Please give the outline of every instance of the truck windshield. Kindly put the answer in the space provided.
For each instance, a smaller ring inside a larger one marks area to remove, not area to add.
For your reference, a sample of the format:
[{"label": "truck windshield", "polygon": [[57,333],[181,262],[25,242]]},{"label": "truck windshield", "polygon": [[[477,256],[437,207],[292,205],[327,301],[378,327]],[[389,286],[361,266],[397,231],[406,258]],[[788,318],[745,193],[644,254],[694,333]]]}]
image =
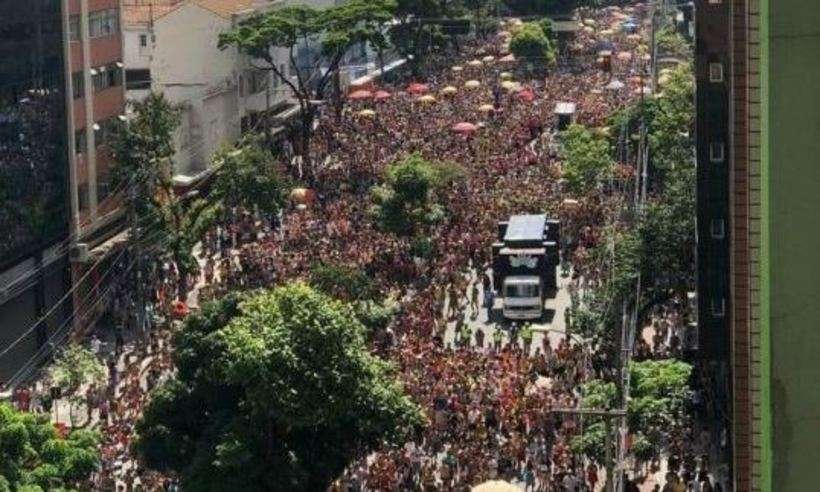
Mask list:
[{"label": "truck windshield", "polygon": [[509,284],[505,286],[505,297],[515,297],[528,298],[539,297],[539,286],[536,284]]}]

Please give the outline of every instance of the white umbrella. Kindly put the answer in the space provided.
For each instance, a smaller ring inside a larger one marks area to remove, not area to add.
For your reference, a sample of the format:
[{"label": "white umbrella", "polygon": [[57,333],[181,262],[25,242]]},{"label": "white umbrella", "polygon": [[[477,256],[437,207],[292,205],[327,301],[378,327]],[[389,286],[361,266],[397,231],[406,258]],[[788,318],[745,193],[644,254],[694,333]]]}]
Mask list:
[{"label": "white umbrella", "polygon": [[521,492],[521,489],[508,482],[499,480],[492,480],[470,488],[472,492]]}]

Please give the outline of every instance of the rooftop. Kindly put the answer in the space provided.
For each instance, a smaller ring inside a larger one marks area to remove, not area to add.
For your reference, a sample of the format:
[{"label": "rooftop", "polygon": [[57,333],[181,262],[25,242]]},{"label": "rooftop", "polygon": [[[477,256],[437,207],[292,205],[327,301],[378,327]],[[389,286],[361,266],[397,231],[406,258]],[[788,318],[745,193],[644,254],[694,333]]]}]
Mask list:
[{"label": "rooftop", "polygon": [[150,0],[129,0],[136,3],[124,3],[122,16],[124,25],[129,26],[138,26],[147,25],[159,19],[185,5],[193,4],[211,12],[220,17],[228,19],[233,15],[253,8],[256,0]]},{"label": "rooftop", "polygon": [[504,241],[539,241],[543,239],[547,219],[545,215],[516,215],[511,217],[504,237]]}]

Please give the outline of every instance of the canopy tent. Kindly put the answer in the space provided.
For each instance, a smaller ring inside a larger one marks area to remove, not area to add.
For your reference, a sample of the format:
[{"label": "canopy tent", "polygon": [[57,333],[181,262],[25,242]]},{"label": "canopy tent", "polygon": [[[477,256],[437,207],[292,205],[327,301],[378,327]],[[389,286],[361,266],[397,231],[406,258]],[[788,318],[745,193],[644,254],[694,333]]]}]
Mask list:
[{"label": "canopy tent", "polygon": [[451,70],[454,72],[461,72],[463,69],[463,67],[458,65],[451,67]]},{"label": "canopy tent", "polygon": [[494,111],[494,106],[490,104],[483,104],[478,108],[481,112],[485,113],[489,113]]},{"label": "canopy tent", "polygon": [[615,32],[611,29],[607,29],[600,31],[599,35],[600,34],[602,36],[612,36],[614,33]]},{"label": "canopy tent", "polygon": [[632,59],[632,53],[627,51],[622,51],[617,54],[617,59],[623,61],[628,61]]},{"label": "canopy tent", "polygon": [[490,63],[494,61],[495,59],[495,57],[491,55],[486,55],[488,56],[483,57],[482,61],[485,63]]},{"label": "canopy tent", "polygon": [[431,95],[425,95],[418,98],[418,101],[422,103],[429,104],[435,103],[437,101],[435,97]]},{"label": "canopy tent", "polygon": [[453,126],[452,129],[454,132],[466,135],[474,133],[478,128],[477,126],[471,123],[467,122],[462,122]]},{"label": "canopy tent", "polygon": [[639,34],[630,34],[625,38],[629,41],[634,42],[640,41],[642,38],[643,37]]},{"label": "canopy tent", "polygon": [[375,116],[376,112],[371,109],[364,109],[358,113],[359,116],[367,118],[371,118]]},{"label": "canopy tent", "polygon": [[427,92],[429,89],[427,85],[419,83],[412,83],[407,87],[407,92],[411,94],[421,94]]},{"label": "canopy tent", "polygon": [[513,54],[509,54],[499,59],[500,62],[509,63],[515,62],[516,60],[515,56]]},{"label": "canopy tent", "polygon": [[457,88],[453,86],[447,86],[443,88],[442,88],[440,92],[444,95],[452,95],[456,93],[457,93]]},{"label": "canopy tent", "polygon": [[356,90],[348,95],[348,99],[353,100],[362,100],[369,99],[373,97],[373,93],[368,90]]},{"label": "canopy tent", "polygon": [[479,67],[483,66],[483,62],[480,60],[476,59],[468,62],[467,65],[471,66],[472,67]]},{"label": "canopy tent", "polygon": [[477,80],[467,80],[469,81],[465,82],[464,87],[469,89],[473,89],[477,88],[481,86],[481,83]]},{"label": "canopy tent", "polygon": [[501,72],[500,74],[500,78],[502,81],[507,80],[511,80],[513,75],[509,72]]},{"label": "canopy tent", "polygon": [[583,25],[590,27],[594,27],[596,25],[596,21],[593,19],[584,19],[583,21]]}]

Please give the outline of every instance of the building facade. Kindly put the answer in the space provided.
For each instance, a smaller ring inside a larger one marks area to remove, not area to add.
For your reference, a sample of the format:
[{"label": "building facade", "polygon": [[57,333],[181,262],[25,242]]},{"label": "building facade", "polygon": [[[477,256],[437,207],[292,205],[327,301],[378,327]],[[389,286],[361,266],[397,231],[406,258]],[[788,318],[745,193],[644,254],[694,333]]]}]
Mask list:
[{"label": "building facade", "polygon": [[697,135],[698,304],[702,375],[711,389],[711,413],[715,420],[730,481],[738,491],[759,490],[761,469],[760,342],[760,136],[759,2],[754,0],[696,0],[695,68],[697,88]]},{"label": "building facade", "polygon": [[71,95],[68,118],[69,134],[70,177],[69,181],[72,243],[70,254],[72,265],[74,312],[74,325],[79,335],[100,316],[106,307],[105,303],[95,301],[107,291],[111,281],[104,273],[109,264],[110,242],[126,228],[120,207],[123,190],[112,187],[113,160],[110,146],[118,123],[124,118],[125,106],[124,67],[122,60],[121,8],[119,0],[64,0],[67,26],[67,94]]},{"label": "building facade", "polygon": [[65,333],[71,310],[71,300],[67,295],[71,281],[68,263],[69,230],[69,150],[67,116],[69,101],[66,96],[65,71],[66,64],[64,10],[60,0],[0,0],[0,141],[0,384],[0,389],[39,360],[43,347],[59,333]]}]

